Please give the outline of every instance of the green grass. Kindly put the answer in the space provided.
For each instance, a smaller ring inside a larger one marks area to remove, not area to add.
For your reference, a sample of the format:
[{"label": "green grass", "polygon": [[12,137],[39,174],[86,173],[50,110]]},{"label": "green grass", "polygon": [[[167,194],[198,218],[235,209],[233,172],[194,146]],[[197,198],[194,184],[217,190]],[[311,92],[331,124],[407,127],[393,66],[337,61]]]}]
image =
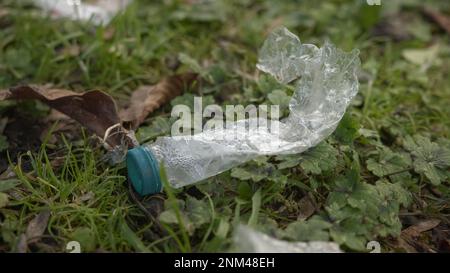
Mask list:
[{"label": "green grass", "polygon": [[[321,45],[327,38],[343,49],[360,48],[362,65],[360,92],[337,131],[320,146],[301,155],[278,157],[263,157],[203,182],[180,190],[169,189],[162,195],[140,199],[129,192],[124,165],[110,166],[105,159],[105,150],[86,132],[77,126],[69,136],[52,123],[44,125],[54,129],[40,138],[41,146],[22,153],[24,144],[11,137],[11,126],[7,125],[0,140],[0,150],[7,142],[10,148],[1,150],[1,160],[7,162],[15,173],[11,187],[3,193],[9,200],[0,210],[0,251],[18,251],[21,235],[25,233],[30,221],[40,212],[49,210],[52,214],[41,240],[29,244],[29,251],[45,252],[64,251],[67,242],[74,240],[81,242],[82,251],[204,252],[229,250],[234,227],[239,223],[248,224],[280,238],[291,240],[330,240],[338,242],[344,250],[365,251],[366,241],[380,240],[384,251],[405,251],[394,244],[402,229],[422,219],[441,219],[440,230],[449,229],[449,159],[438,152],[450,149],[450,65],[449,36],[420,14],[421,1],[411,1],[403,10],[412,14],[410,39],[398,42],[391,37],[373,36],[374,25],[385,22],[384,12],[394,11],[395,5],[383,2],[381,9],[367,6],[359,1],[217,1],[215,5],[192,6],[180,1],[160,1],[166,4],[138,1],[106,27],[61,20],[53,21],[42,17],[28,5],[6,0],[0,6],[9,13],[0,18],[0,90],[22,83],[51,83],[59,87],[80,91],[99,89],[106,91],[121,103],[127,101],[132,91],[141,84],[150,84],[169,74],[196,69],[208,80],[197,93],[187,93],[172,102],[192,104],[193,95],[201,95],[207,103],[228,104],[271,103],[271,91],[284,88],[256,70],[257,52],[270,29],[283,24],[306,42]],[[14,116],[41,122],[50,109],[38,103],[0,102],[0,114],[14,123]],[[151,115],[138,131],[140,140],[152,141],[159,135],[168,133],[171,122],[169,104]],[[439,52],[429,67],[421,67],[403,56],[407,49],[426,49],[433,44],[440,44]],[[297,217],[305,210],[299,201],[307,195],[317,207],[314,215],[304,222]],[[429,4],[449,14],[450,4],[430,0]],[[429,232],[425,233],[418,241],[438,249]],[[426,140],[411,145],[410,136],[423,136]],[[182,56],[179,69],[177,63],[178,56]]]}]

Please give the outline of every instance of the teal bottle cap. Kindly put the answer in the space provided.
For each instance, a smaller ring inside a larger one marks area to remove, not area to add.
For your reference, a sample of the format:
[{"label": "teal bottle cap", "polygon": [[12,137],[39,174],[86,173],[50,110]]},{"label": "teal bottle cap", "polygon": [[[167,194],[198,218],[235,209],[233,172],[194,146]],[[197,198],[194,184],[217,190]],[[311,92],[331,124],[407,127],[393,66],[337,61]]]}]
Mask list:
[{"label": "teal bottle cap", "polygon": [[133,186],[137,193],[141,195],[149,195],[159,193],[162,191],[162,184],[159,171],[159,165],[153,153],[148,149],[144,147],[140,146],[132,149],[128,151],[126,158],[126,163],[128,172],[128,176]]}]

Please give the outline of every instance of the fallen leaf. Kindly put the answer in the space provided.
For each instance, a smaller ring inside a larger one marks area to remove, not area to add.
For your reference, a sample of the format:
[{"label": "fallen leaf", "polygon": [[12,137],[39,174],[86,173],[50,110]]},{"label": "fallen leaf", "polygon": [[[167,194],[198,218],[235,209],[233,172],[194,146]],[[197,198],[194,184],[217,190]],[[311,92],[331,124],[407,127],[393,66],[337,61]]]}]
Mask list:
[{"label": "fallen leaf", "polygon": [[111,96],[101,91],[95,90],[80,94],[72,91],[61,89],[52,89],[40,86],[32,86],[26,85],[12,88],[8,91],[4,91],[0,92],[0,100],[11,99],[18,100],[35,99],[39,100],[66,115],[77,121],[100,137],[104,137],[108,129],[116,125],[115,131],[111,132],[110,137],[106,138],[106,142],[114,147],[122,144],[123,140],[127,142],[130,147],[132,141],[125,138],[120,125],[121,123],[118,114],[115,102]]},{"label": "fallen leaf", "polygon": [[449,34],[450,34],[450,17],[447,16],[443,14],[436,10],[434,10],[430,8],[425,8],[424,10],[424,14],[429,18],[436,23]]},{"label": "fallen leaf", "polygon": [[61,141],[60,136],[62,133],[68,141],[72,141],[81,137],[79,127],[79,123],[73,119],[66,115],[52,108],[50,112],[42,121],[45,126],[43,130],[40,135],[41,143],[45,140],[49,144],[55,144]]},{"label": "fallen leaf", "polygon": [[415,253],[419,252],[408,242],[408,239],[405,239],[401,237],[398,237],[395,241],[395,247],[401,249],[407,253]]},{"label": "fallen leaf", "polygon": [[[61,89],[56,89],[44,86],[30,85],[25,85],[12,88],[9,90],[0,90],[0,101],[5,100],[21,100],[34,99],[39,100],[65,115],[77,121],[101,138],[109,145],[108,150],[117,151],[117,147],[121,151],[123,146],[130,148],[138,144],[132,132],[125,129],[118,113],[114,99],[106,93],[96,90],[83,93],[77,93],[72,91]],[[121,118],[134,129],[138,127],[145,119],[147,115],[183,92],[186,86],[190,85],[198,76],[194,73],[187,73],[164,78],[161,82],[153,86],[143,86],[133,93],[131,100],[130,106],[121,112]],[[51,119],[57,114],[52,114]]]},{"label": "fallen leaf", "polygon": [[70,120],[70,117],[54,109],[52,109],[45,119],[46,122],[52,123],[56,121],[69,120]]},{"label": "fallen leaf", "polygon": [[297,218],[299,220],[305,220],[314,214],[316,208],[315,207],[310,197],[309,196],[305,196],[299,201],[298,205],[300,210],[299,214]]},{"label": "fallen leaf", "polygon": [[31,243],[36,241],[40,238],[39,237],[43,235],[46,229],[50,215],[50,211],[46,210],[40,212],[34,219],[30,221],[28,225],[25,233],[28,243]]},{"label": "fallen leaf", "polygon": [[193,73],[184,73],[186,74],[181,74],[164,78],[160,82],[155,85],[149,86],[141,86],[132,94],[129,107],[120,112],[120,116],[124,122],[129,122],[132,124],[132,128],[137,128],[145,119],[148,115],[160,107],[174,98],[182,94],[186,87],[187,87],[197,78],[197,74]]},{"label": "fallen leaf", "polygon": [[402,235],[405,235],[413,237],[417,237],[422,233],[424,232],[432,229],[439,225],[441,221],[438,219],[427,219],[429,220],[424,220],[417,223],[407,228],[402,231]]},{"label": "fallen leaf", "polygon": [[438,56],[440,48],[439,43],[424,49],[407,49],[403,50],[402,54],[405,59],[410,62],[417,65],[424,66],[428,67],[428,66],[432,65]]},{"label": "fallen leaf", "polygon": [[27,240],[27,236],[25,234],[21,234],[19,237],[19,239],[16,246],[16,252],[19,253],[26,253],[28,248]]}]

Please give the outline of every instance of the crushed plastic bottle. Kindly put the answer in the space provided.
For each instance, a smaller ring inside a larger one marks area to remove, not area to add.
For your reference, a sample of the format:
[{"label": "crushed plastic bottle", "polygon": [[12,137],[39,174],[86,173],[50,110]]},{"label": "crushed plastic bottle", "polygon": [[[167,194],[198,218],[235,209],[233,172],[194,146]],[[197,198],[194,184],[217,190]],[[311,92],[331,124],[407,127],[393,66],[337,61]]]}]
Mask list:
[{"label": "crushed plastic bottle", "polygon": [[[257,68],[271,75],[282,84],[294,84],[295,90],[289,105],[290,115],[282,121],[266,120],[260,118],[240,120],[224,128],[203,131],[197,134],[185,136],[159,137],[154,143],[129,150],[127,157],[127,164],[129,176],[137,192],[143,195],[159,192],[162,188],[158,170],[160,162],[164,164],[169,184],[176,188],[195,183],[223,172],[261,155],[295,154],[300,153],[316,145],[327,137],[334,131],[351,101],[358,91],[359,86],[357,74],[360,64],[358,49],[347,54],[328,42],[321,48],[308,44],[302,44],[297,36],[282,27],[272,32],[265,41],[260,52]],[[239,136],[240,128],[247,128],[256,121],[259,126],[257,130],[246,131]],[[230,135],[237,136],[229,139]]]},{"label": "crushed plastic bottle", "polygon": [[126,8],[130,4],[132,0],[99,0],[89,3],[85,3],[81,0],[34,0],[35,4],[42,9],[49,12],[54,17],[58,18],[63,17],[81,21],[89,21],[97,25],[106,24],[118,13]]},{"label": "crushed plastic bottle", "polygon": [[339,247],[339,245],[333,242],[316,241],[308,242],[290,242],[277,239],[243,225],[239,225],[234,235],[232,252],[245,253],[341,253],[342,251]]}]

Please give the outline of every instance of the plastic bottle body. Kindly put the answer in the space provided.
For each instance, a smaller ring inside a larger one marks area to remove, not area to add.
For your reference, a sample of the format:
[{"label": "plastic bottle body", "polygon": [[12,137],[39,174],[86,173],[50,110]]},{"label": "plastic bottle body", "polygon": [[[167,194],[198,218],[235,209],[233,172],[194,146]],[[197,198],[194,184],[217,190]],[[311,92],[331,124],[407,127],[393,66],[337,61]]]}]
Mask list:
[{"label": "plastic bottle body", "polygon": [[223,147],[215,144],[209,144],[202,142],[191,142],[187,143],[185,140],[181,139],[180,140],[170,141],[163,140],[154,144],[145,146],[147,150],[153,153],[160,163],[164,165],[165,170],[168,182],[175,188],[179,188],[185,186],[198,182],[219,174],[253,158],[257,155],[242,153],[235,151],[223,149]]},{"label": "plastic bottle body", "polygon": [[[182,136],[160,137],[154,142],[129,153],[129,170],[137,170],[132,175],[138,182],[132,181],[138,187],[144,189],[143,184],[147,183],[152,184],[143,194],[147,194],[157,189],[160,182],[154,181],[157,177],[153,172],[155,166],[163,164],[170,184],[177,188],[198,182],[218,174],[261,155],[292,154],[300,153],[316,145],[327,137],[334,131],[359,87],[357,74],[360,64],[357,49],[347,54],[328,43],[321,48],[308,44],[302,44],[296,36],[284,28],[280,28],[269,35],[262,48],[257,66],[260,70],[270,74],[282,84],[290,84],[294,86],[294,93],[289,104],[290,115],[282,121],[253,118],[237,121],[222,128],[204,131],[194,135]],[[258,125],[255,130],[254,124]],[[152,170],[150,175],[148,170]]]}]

